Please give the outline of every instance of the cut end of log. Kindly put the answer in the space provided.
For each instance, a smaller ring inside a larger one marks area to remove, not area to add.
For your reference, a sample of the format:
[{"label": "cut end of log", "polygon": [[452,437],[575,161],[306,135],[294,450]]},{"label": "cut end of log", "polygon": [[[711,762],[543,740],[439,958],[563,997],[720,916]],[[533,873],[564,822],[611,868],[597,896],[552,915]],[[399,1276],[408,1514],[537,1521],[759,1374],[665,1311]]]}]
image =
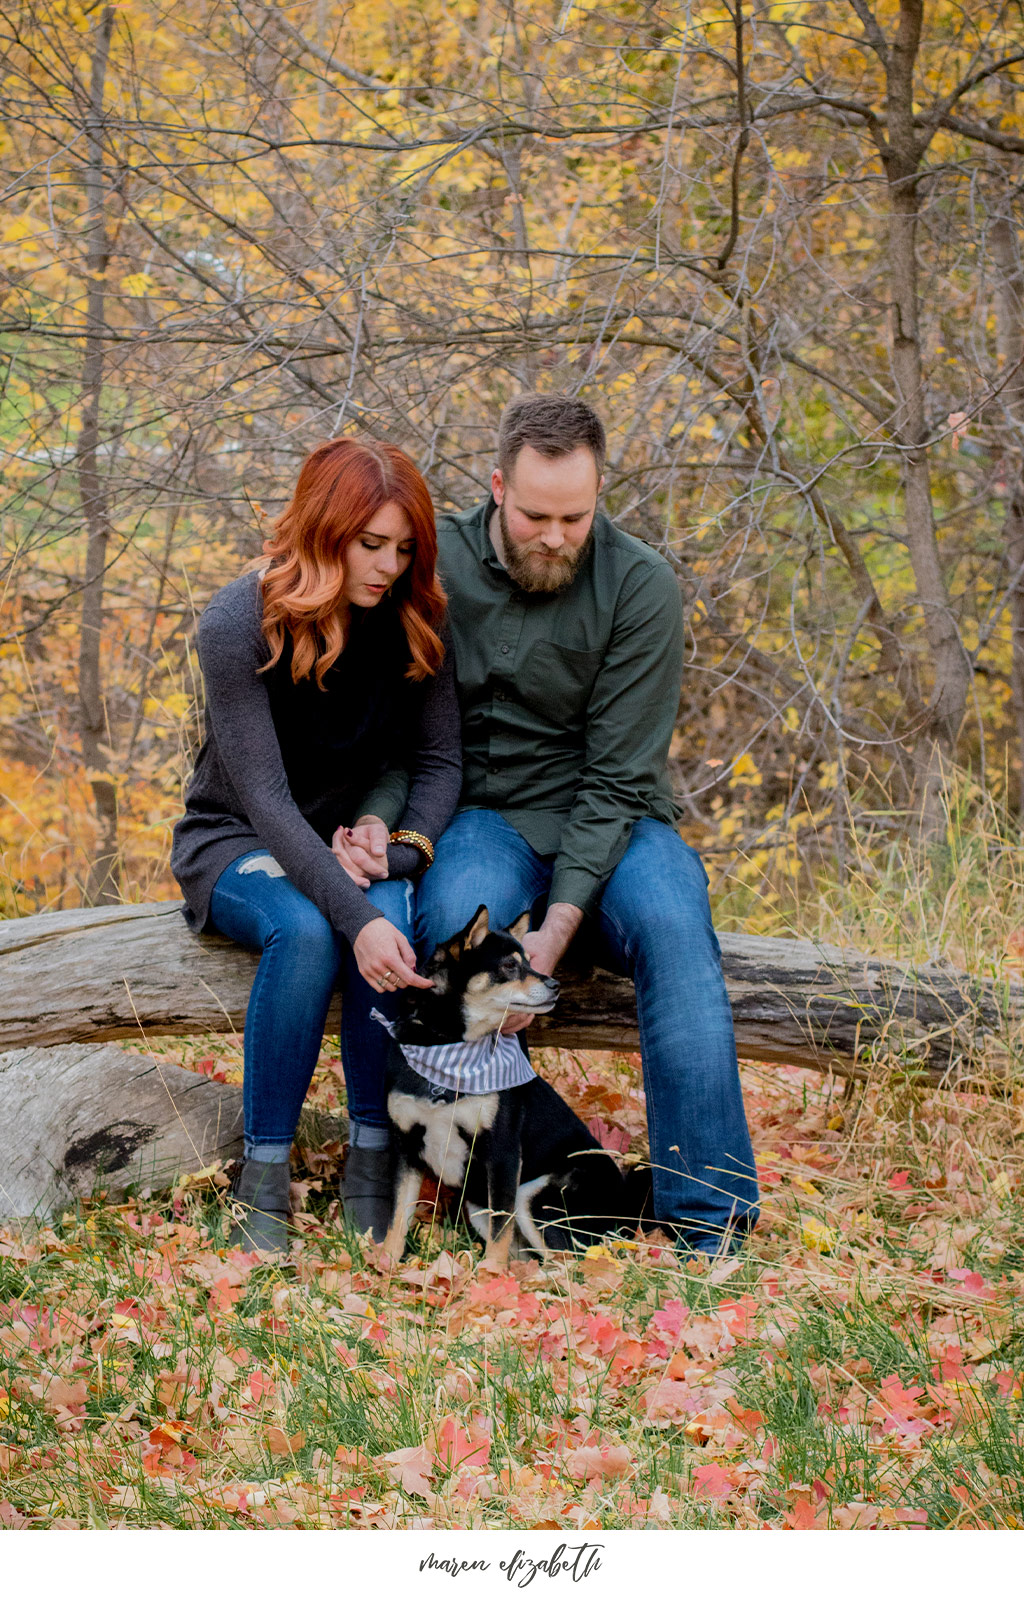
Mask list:
[{"label": "cut end of log", "polygon": [[238,1086],[217,1084],[166,1062],[108,1044],[70,1044],[57,1047],[17,1050],[0,1054],[0,1096],[6,1112],[0,1130],[0,1214],[13,1217],[50,1217],[102,1187],[112,1197],[121,1197],[130,1186],[162,1188],[180,1176],[236,1157],[242,1149],[242,1095]]}]

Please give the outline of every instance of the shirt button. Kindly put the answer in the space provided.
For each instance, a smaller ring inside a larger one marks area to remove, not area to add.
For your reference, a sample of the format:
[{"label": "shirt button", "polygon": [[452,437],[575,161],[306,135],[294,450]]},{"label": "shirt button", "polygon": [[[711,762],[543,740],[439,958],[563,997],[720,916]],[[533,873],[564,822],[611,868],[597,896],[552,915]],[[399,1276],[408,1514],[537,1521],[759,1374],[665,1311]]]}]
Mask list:
[{"label": "shirt button", "polygon": [[501,653],[506,656],[509,652],[510,647],[506,644],[501,646]]},{"label": "shirt button", "polygon": [[488,775],[493,776],[498,776],[498,768],[494,766],[488,767]]}]

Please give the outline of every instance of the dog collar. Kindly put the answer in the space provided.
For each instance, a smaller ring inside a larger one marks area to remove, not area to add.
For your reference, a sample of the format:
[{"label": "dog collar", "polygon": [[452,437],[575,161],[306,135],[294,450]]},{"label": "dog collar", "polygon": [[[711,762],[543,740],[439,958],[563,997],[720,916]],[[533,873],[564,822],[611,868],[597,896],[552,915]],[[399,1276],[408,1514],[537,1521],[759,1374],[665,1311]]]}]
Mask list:
[{"label": "dog collar", "polygon": [[[428,1046],[395,1040],[408,1065],[431,1085],[458,1094],[480,1095],[520,1086],[536,1076],[516,1037],[495,1033],[478,1040]],[[375,1008],[369,1013],[394,1039],[396,1026]]]}]

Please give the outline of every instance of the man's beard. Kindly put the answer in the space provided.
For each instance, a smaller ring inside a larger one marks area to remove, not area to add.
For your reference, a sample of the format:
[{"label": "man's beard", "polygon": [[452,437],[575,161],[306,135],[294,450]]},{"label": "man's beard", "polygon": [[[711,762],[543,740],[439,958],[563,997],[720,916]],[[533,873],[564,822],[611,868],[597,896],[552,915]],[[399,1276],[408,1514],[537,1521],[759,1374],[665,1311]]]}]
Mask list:
[{"label": "man's beard", "polygon": [[510,576],[524,590],[537,593],[552,593],[567,587],[572,581],[581,563],[589,552],[593,536],[592,526],[581,546],[574,551],[556,556],[539,554],[542,546],[539,540],[525,547],[513,541],[509,532],[504,503],[497,507],[504,564]]}]

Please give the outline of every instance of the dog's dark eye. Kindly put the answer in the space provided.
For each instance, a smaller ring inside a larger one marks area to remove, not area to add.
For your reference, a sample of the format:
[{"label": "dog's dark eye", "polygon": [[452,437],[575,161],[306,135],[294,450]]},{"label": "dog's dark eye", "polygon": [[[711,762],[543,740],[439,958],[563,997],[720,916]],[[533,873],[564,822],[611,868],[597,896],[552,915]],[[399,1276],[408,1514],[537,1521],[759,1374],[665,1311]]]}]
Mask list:
[{"label": "dog's dark eye", "polygon": [[510,977],[517,977],[520,972],[520,965],[518,961],[515,957],[509,957],[502,961],[501,966],[501,970],[504,975]]}]

